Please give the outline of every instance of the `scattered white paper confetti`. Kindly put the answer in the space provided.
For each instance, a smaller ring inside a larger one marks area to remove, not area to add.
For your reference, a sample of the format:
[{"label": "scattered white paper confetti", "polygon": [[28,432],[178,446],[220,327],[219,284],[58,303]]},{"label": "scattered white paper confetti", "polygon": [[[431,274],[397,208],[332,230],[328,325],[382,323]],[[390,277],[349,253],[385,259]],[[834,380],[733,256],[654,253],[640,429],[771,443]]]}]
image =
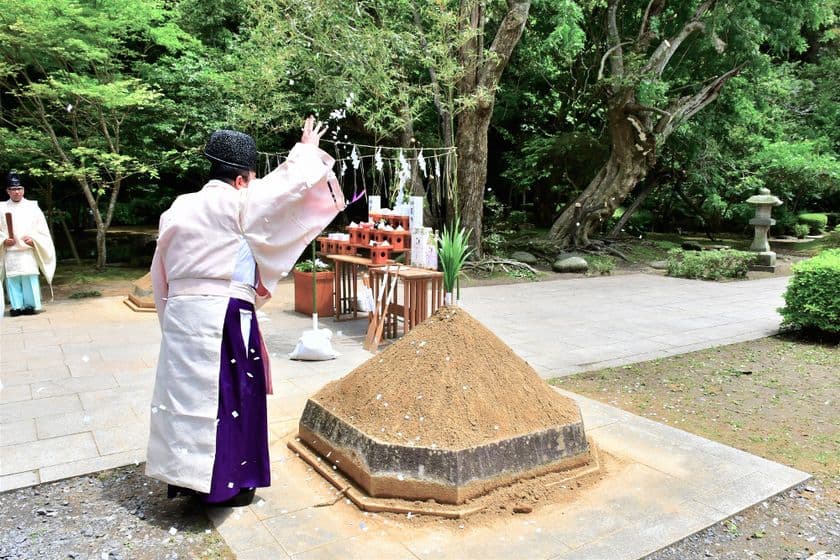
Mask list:
[{"label": "scattered white paper confetti", "polygon": [[259,507],[264,507],[265,503],[266,503],[265,500],[261,499],[255,504]]},{"label": "scattered white paper confetti", "polygon": [[240,465],[243,466],[248,463],[246,462],[248,461],[242,461]]},{"label": "scattered white paper confetti", "polygon": [[413,517],[413,513],[412,512],[408,512],[407,515],[407,519],[411,519]]},{"label": "scattered white paper confetti", "polygon": [[249,378],[253,378],[255,376],[250,372],[246,372],[246,374]]},{"label": "scattered white paper confetti", "polygon": [[250,349],[251,354],[252,353],[255,353],[255,349],[251,348],[253,349]]},{"label": "scattered white paper confetti", "polygon": [[236,362],[236,360],[235,359],[231,359],[230,362],[231,364],[235,364]]},{"label": "scattered white paper confetti", "polygon": [[377,394],[376,396],[376,400],[381,400],[382,396],[381,394]]},{"label": "scattered white paper confetti", "polygon": [[167,410],[167,408],[164,404],[160,404],[159,407],[160,410]]},{"label": "scattered white paper confetti", "polygon": [[234,418],[237,418],[239,415],[240,414],[236,411],[234,411],[231,413]]},{"label": "scattered white paper confetti", "polygon": [[89,362],[89,357],[87,355],[83,355],[81,359],[85,363]]},{"label": "scattered white paper confetti", "polygon": [[400,473],[400,474],[397,475],[397,479],[400,481],[403,481],[404,479],[404,475]]},{"label": "scattered white paper confetti", "polygon": [[151,410],[152,410],[152,414],[157,414],[158,410],[158,408],[153,406]]},{"label": "scattered white paper confetti", "polygon": [[227,485],[228,488],[230,489],[234,488],[234,484],[233,482],[229,482]]},{"label": "scattered white paper confetti", "polygon": [[178,530],[174,527],[171,527],[169,530],[169,534],[172,535],[173,535],[177,534]]}]

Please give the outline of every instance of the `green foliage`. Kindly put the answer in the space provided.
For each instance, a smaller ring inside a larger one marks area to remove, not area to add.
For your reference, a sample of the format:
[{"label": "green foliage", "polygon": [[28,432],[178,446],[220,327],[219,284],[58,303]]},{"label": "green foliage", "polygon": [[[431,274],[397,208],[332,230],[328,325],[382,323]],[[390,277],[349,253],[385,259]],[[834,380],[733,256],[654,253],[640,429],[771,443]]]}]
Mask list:
[{"label": "green foliage", "polygon": [[587,275],[592,275],[596,274],[601,275],[610,275],[614,269],[616,263],[613,257],[606,255],[587,255],[586,260],[589,266],[587,273]]},{"label": "green foliage", "polygon": [[825,231],[828,223],[828,216],[823,213],[803,213],[798,216],[798,222],[809,226],[811,235],[817,235]]},{"label": "green foliage", "polygon": [[840,248],[840,224],[834,228],[834,230],[826,235],[823,241],[823,246],[826,248]]},{"label": "green foliage", "polygon": [[80,299],[97,297],[101,297],[101,292],[97,290],[85,290],[79,291],[73,293],[68,296],[71,299]]},{"label": "green foliage", "polygon": [[793,227],[794,234],[797,238],[804,239],[808,235],[812,228],[807,224],[795,224]]},{"label": "green foliage", "polygon": [[733,250],[685,251],[681,249],[672,249],[668,254],[668,265],[667,274],[671,276],[694,279],[717,280],[725,278],[744,278],[755,259],[755,253]]},{"label": "green foliage", "polygon": [[460,226],[460,219],[456,218],[452,227],[445,226],[439,241],[439,261],[443,270],[444,291],[451,294],[456,286],[457,281],[462,273],[462,268],[468,257],[472,252],[468,243],[470,232]]},{"label": "green foliage", "polygon": [[840,260],[840,249],[829,249],[808,260],[797,263],[793,268],[794,275],[784,295],[785,307],[778,309],[783,318],[783,326],[795,328],[814,328],[829,333],[840,333]]},{"label": "green foliage", "polygon": [[325,262],[317,258],[304,260],[295,265],[294,269],[301,272],[322,272],[331,270],[332,268],[331,264]]}]

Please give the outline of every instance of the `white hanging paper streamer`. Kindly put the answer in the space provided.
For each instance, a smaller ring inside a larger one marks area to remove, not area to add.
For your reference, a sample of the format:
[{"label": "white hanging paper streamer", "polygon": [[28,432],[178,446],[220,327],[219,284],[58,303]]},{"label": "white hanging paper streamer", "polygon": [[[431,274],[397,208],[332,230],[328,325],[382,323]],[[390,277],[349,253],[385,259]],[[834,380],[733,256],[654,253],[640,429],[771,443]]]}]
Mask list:
[{"label": "white hanging paper streamer", "polygon": [[377,171],[382,172],[384,164],[381,153],[382,147],[377,147],[374,157],[375,163],[375,167]]},{"label": "white hanging paper streamer", "polygon": [[422,173],[425,179],[427,175],[426,166],[426,162],[424,157],[422,147],[418,153],[417,160],[418,166]]},{"label": "white hanging paper streamer", "polygon": [[356,146],[354,145],[351,153],[351,157],[352,167],[357,170],[358,169],[361,162]]}]

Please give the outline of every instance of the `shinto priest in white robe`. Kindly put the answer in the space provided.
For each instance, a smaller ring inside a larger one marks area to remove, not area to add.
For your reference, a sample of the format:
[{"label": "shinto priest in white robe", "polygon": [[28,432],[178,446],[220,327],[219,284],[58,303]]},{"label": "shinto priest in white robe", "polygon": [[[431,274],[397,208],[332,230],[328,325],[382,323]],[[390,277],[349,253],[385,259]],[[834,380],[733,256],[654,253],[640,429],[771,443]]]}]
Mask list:
[{"label": "shinto priest in white robe", "polygon": [[[163,334],[152,403],[146,474],[173,485],[209,494],[217,455],[217,428],[219,411],[220,373],[222,355],[221,342],[231,299],[254,301],[257,307],[269,298],[278,281],[289,273],[304,248],[327,226],[344,206],[344,198],[332,172],[333,158],[313,145],[297,144],[282,165],[262,179],[253,179],[247,189],[238,190],[223,181],[211,180],[198,192],[180,196],[161,217],[158,243],[152,265],[154,295]],[[260,340],[250,352],[265,356],[262,360],[236,365],[242,374],[265,376],[265,391],[271,393],[269,358]],[[256,264],[255,288],[237,276],[243,254],[251,254]],[[247,349],[252,322],[249,312],[242,312],[242,337]],[[235,418],[243,411],[229,411]]]}]

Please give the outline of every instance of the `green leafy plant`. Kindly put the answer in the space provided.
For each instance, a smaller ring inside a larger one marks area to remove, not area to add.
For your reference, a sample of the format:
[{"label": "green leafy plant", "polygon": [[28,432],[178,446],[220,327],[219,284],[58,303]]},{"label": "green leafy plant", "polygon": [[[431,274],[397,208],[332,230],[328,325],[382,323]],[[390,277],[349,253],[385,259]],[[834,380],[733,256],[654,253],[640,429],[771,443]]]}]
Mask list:
[{"label": "green leafy plant", "polygon": [[793,226],[794,235],[798,238],[803,239],[808,235],[811,230],[811,228],[808,224],[800,223]]},{"label": "green leafy plant", "polygon": [[840,270],[840,249],[829,249],[808,260],[797,263],[793,268],[794,275],[784,295],[785,307],[778,309],[783,318],[782,327],[801,328],[814,328],[829,333],[840,333]]},{"label": "green leafy plant", "polygon": [[694,279],[718,280],[722,278],[744,278],[755,259],[755,253],[732,250],[708,251],[685,251],[681,249],[675,249],[668,252],[668,265],[667,274],[671,276]]},{"label": "green leafy plant", "polygon": [[331,270],[331,265],[317,258],[312,259],[308,259],[300,262],[295,266],[295,270],[302,272],[322,272]]},{"label": "green leafy plant", "polygon": [[834,228],[834,230],[827,235],[823,241],[824,247],[828,249],[833,248],[840,248],[840,224]]},{"label": "green leafy plant", "polygon": [[828,216],[823,213],[803,213],[798,216],[798,223],[809,226],[810,234],[817,235],[824,231],[827,227],[828,221]]},{"label": "green leafy plant", "polygon": [[467,241],[471,232],[460,226],[460,219],[456,218],[451,228],[445,226],[439,242],[439,261],[443,270],[444,290],[448,293],[452,293],[462,272],[462,268],[467,258],[472,252]]},{"label": "green leafy plant", "polygon": [[87,290],[83,291],[78,291],[73,293],[68,296],[71,299],[81,299],[86,298],[101,297],[101,292],[97,290]]},{"label": "green leafy plant", "polygon": [[615,262],[614,258],[610,256],[591,255],[586,258],[589,265],[589,270],[587,274],[592,275],[598,274],[599,275],[610,275],[615,267]]}]

